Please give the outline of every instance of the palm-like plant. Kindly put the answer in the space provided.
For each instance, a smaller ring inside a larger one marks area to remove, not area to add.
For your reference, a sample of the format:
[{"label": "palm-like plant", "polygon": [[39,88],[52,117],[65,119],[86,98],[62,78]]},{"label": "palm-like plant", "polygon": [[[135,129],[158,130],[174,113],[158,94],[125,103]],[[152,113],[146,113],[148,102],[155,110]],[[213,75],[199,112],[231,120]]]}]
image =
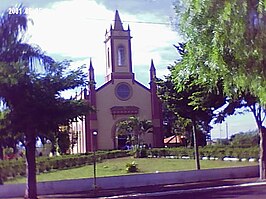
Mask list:
[{"label": "palm-like plant", "polygon": [[54,61],[51,57],[45,55],[42,51],[37,45],[33,46],[24,42],[25,37],[28,26],[28,22],[32,22],[32,20],[28,19],[26,14],[23,14],[25,9],[21,4],[19,7],[22,11],[20,14],[9,14],[7,10],[1,15],[0,20],[0,62],[21,62],[26,66],[33,67],[33,59],[37,59],[45,69],[53,65]]},{"label": "palm-like plant", "polygon": [[134,146],[138,148],[140,144],[141,138],[141,136],[150,131],[152,131],[152,122],[149,120],[140,120],[140,118],[133,116],[129,117],[129,118],[118,123],[117,124],[117,133],[118,135],[122,135],[129,136],[130,140],[130,141]]},{"label": "palm-like plant", "polygon": [[[23,104],[25,99],[21,100],[21,97],[30,95],[25,89],[29,89],[30,83],[32,83],[29,74],[37,69],[34,64],[36,59],[41,63],[37,66],[42,66],[44,70],[51,68],[55,63],[53,59],[45,55],[38,46],[33,46],[23,42],[25,38],[29,20],[24,13],[24,8],[21,4],[19,7],[22,11],[21,13],[12,15],[5,11],[0,18],[0,93],[1,101],[10,111],[5,120],[8,120],[18,113],[18,107]],[[37,198],[35,168],[35,140],[36,142],[35,134],[32,130],[27,133],[28,129],[24,131],[26,140],[25,142],[26,150],[28,176],[26,196],[28,198]],[[1,134],[7,134],[7,128],[5,128],[5,132],[2,128]],[[12,128],[20,122],[13,122]],[[12,129],[12,135],[15,130],[17,135],[19,135],[16,130]],[[27,107],[25,107],[25,115],[27,112]],[[29,126],[25,125],[25,130]],[[15,135],[12,136],[14,140]]]}]

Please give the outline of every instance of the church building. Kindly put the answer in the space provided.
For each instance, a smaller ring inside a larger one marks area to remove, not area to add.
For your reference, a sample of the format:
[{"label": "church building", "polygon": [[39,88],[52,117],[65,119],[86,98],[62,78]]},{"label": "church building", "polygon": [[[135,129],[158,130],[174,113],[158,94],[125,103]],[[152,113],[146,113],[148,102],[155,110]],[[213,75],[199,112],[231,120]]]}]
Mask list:
[{"label": "church building", "polygon": [[72,150],[73,153],[82,153],[92,151],[94,145],[98,150],[121,149],[126,142],[117,135],[117,124],[127,119],[131,116],[135,116],[142,120],[151,120],[153,126],[152,131],[143,135],[143,139],[146,144],[155,147],[163,147],[162,118],[162,111],[161,104],[156,94],[157,90],[157,86],[155,81],[156,77],[156,71],[152,59],[149,72],[150,76],[149,88],[145,86],[135,79],[135,75],[133,72],[131,46],[131,41],[130,28],[124,29],[118,11],[116,11],[114,25],[111,25],[110,30],[105,32],[106,70],[105,83],[96,89],[96,83],[92,61],[90,61],[89,72],[89,84],[88,88],[83,90],[80,97],[84,98],[97,110],[78,120],[72,124],[72,131],[77,133],[77,141]]}]

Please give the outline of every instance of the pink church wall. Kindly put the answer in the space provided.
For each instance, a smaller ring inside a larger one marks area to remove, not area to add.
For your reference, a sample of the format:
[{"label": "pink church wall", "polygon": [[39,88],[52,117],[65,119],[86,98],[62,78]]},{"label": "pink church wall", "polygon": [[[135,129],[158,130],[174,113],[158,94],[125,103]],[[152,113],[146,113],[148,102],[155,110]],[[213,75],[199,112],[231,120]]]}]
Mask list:
[{"label": "pink church wall", "polygon": [[[94,86],[90,85],[88,89],[90,94],[86,98],[92,105],[96,106],[97,113],[91,113],[86,116],[86,121],[82,126],[82,136],[79,137],[85,140],[85,142],[80,142],[79,146],[82,148],[84,143],[87,152],[93,150],[93,144],[92,131],[98,131],[96,143],[97,149],[113,149],[117,146],[115,140],[116,135],[115,132],[115,125],[118,121],[125,120],[134,113],[138,117],[142,120],[144,119],[151,120],[154,126],[153,133],[146,134],[143,138],[147,144],[158,147],[162,141],[161,134],[161,126],[160,105],[156,97],[156,85],[152,82],[150,90],[135,80],[134,74],[132,68],[131,43],[131,39],[129,27],[128,30],[124,30],[117,10],[116,10],[114,26],[111,26],[110,31],[105,33],[106,61],[106,83],[96,90]],[[132,96],[128,99],[124,101],[117,98],[115,94],[115,89],[119,82],[124,82],[128,84],[132,87]],[[90,81],[94,81],[94,71],[91,61],[90,63],[89,73]],[[156,75],[155,69],[152,61],[150,73],[151,83]],[[128,111],[132,111],[131,115],[118,112],[128,106]],[[120,59],[119,63],[123,62],[123,66],[118,66],[118,57],[124,57],[124,59]],[[120,46],[124,46],[124,51],[117,51]],[[112,112],[110,111],[113,106]]]},{"label": "pink church wall", "polygon": [[[131,115],[118,115],[114,118],[111,113],[110,108],[114,106],[131,106],[133,105],[139,107],[139,113],[137,116],[141,119],[145,119],[152,120],[151,111],[151,104],[150,100],[151,94],[148,90],[135,83],[136,84],[132,84],[132,79],[125,80],[114,80],[114,84],[109,84],[108,86],[104,87],[96,93],[97,105],[98,132],[98,149],[114,149],[114,138],[115,136],[112,130],[116,122],[122,119],[126,119]],[[133,93],[131,98],[126,101],[122,101],[118,99],[115,95],[115,86],[120,82],[126,82],[132,86]],[[152,135],[148,134],[145,137],[145,142],[153,144],[152,139]]]}]

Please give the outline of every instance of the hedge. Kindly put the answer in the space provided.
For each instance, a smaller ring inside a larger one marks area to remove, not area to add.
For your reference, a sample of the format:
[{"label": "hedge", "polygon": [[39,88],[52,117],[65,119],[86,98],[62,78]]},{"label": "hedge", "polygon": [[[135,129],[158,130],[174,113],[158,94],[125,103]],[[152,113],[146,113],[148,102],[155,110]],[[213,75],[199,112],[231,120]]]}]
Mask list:
[{"label": "hedge", "polygon": [[[68,155],[52,157],[40,157],[36,158],[36,170],[37,174],[39,173],[48,172],[51,170],[59,170],[82,166],[84,165],[93,164],[93,153],[88,153],[86,154],[72,155]],[[236,147],[232,146],[207,146],[202,148],[200,146],[199,151],[200,157],[212,157],[222,159],[226,157],[246,158],[247,159],[252,158],[259,159],[259,147],[243,148]],[[192,158],[194,158],[194,148],[176,147],[178,148],[161,148],[145,149],[141,149],[139,157],[165,157],[170,156],[176,158],[181,158],[185,156]],[[20,159],[16,160],[10,160],[0,161],[0,184],[2,183],[10,178],[21,176],[26,176],[26,167],[24,159]],[[96,161],[100,161],[104,159],[109,159],[129,156],[130,155],[129,151],[123,151],[117,150],[115,151],[97,151],[96,156]]]},{"label": "hedge", "polygon": [[[86,153],[88,154],[69,155],[50,157],[40,157],[36,158],[36,172],[37,174],[45,172],[49,172],[51,170],[59,170],[71,168],[78,167],[86,165],[93,164],[93,153]],[[8,160],[0,161],[0,184],[9,179],[20,176],[26,176],[26,164],[25,159],[21,158],[17,160]],[[109,159],[129,156],[128,151],[123,151],[118,150],[114,151],[97,151],[96,156],[96,161],[100,161],[104,159]]]},{"label": "hedge", "polygon": [[[236,147],[230,146],[208,146],[204,147],[199,147],[199,154],[201,158],[204,157],[212,157],[222,159],[225,157],[246,158],[248,159],[251,158],[259,159],[259,147],[243,148]],[[150,157],[164,157],[171,156],[175,158],[180,158],[184,156],[187,156],[191,158],[194,158],[194,149],[192,148],[178,147],[176,148],[155,148],[147,150],[147,156]]]}]

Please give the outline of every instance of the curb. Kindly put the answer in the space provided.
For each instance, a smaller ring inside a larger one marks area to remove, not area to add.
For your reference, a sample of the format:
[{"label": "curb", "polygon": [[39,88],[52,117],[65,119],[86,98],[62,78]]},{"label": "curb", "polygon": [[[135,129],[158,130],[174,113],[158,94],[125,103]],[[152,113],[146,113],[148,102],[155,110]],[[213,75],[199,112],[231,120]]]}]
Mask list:
[{"label": "curb", "polygon": [[[126,189],[135,187],[152,186],[160,186],[168,184],[177,184],[175,183],[183,184],[188,183],[230,179],[259,177],[259,166],[247,166],[245,167],[240,167],[222,168],[199,170],[184,171],[170,172],[154,173],[119,176],[105,177],[101,177],[97,178],[97,187],[101,187],[105,189]],[[77,179],[57,181],[41,182],[37,183],[38,195],[47,195],[64,194],[68,194],[82,192],[93,191],[93,187],[91,186],[93,183],[93,178],[85,178],[83,179]],[[0,186],[0,197],[4,198],[19,197],[23,197],[25,190],[25,184],[5,184]]]}]

